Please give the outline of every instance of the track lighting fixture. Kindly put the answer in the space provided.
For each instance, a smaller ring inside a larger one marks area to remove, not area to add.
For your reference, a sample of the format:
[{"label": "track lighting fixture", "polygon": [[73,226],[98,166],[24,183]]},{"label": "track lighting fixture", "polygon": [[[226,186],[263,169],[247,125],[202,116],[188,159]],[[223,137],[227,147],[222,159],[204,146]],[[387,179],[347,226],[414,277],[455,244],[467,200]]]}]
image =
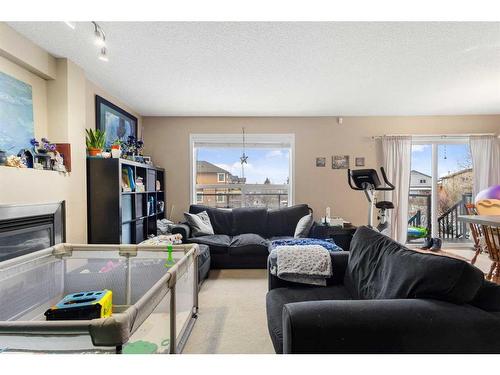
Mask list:
[{"label": "track lighting fixture", "polygon": [[92,22],[94,26],[94,34],[95,38],[94,42],[97,46],[102,47],[103,47],[106,45],[105,38],[106,40],[105,34],[103,30],[96,22],[92,21]]},{"label": "track lighting fixture", "polygon": [[102,47],[98,58],[103,61],[107,62],[109,61],[107,53],[107,51],[106,47]]},{"label": "track lighting fixture", "polygon": [[[107,62],[109,61],[106,45],[106,36],[104,31],[100,25],[96,21],[91,21],[94,27],[94,43],[99,47],[100,51],[98,56],[99,60]],[[64,22],[67,26],[74,30],[76,27],[75,22],[65,21]]]}]

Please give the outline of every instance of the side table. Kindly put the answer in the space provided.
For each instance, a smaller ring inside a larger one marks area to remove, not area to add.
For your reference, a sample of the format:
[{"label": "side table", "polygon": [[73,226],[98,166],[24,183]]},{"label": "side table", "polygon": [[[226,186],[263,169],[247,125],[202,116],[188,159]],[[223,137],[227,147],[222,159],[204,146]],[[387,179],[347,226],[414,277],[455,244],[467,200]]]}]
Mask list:
[{"label": "side table", "polygon": [[331,238],[336,244],[344,250],[349,251],[350,243],[354,234],[357,229],[357,227],[350,224],[344,225],[344,227],[336,226],[331,226],[320,223],[316,223],[311,230],[310,237],[314,238],[325,239]]}]

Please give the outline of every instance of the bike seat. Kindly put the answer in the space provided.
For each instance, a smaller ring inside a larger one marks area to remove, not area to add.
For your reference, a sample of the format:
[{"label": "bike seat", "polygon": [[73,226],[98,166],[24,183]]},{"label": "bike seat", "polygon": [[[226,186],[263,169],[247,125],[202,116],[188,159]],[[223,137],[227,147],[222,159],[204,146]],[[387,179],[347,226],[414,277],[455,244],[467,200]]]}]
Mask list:
[{"label": "bike seat", "polygon": [[388,201],[380,201],[375,204],[375,206],[376,208],[381,209],[394,209],[394,206],[392,202]]}]

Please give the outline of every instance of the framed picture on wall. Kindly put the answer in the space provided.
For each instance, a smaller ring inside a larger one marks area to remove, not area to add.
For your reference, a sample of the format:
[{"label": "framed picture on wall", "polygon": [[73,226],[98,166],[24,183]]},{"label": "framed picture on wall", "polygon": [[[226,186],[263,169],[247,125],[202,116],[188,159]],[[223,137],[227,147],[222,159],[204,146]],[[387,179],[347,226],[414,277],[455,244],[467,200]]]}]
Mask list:
[{"label": "framed picture on wall", "polygon": [[336,156],[332,156],[332,169],[348,169],[349,167],[349,155],[334,155]]},{"label": "framed picture on wall", "polygon": [[34,123],[32,86],[0,71],[0,150],[5,152],[8,155],[16,155],[23,149],[30,147],[30,141],[34,136]]},{"label": "framed picture on wall", "polygon": [[325,167],[326,165],[326,158],[324,157],[317,157],[316,160],[316,167]]},{"label": "framed picture on wall", "polygon": [[96,112],[96,128],[105,131],[106,135],[106,148],[110,148],[112,143],[117,139],[121,141],[126,142],[129,136],[133,136],[137,138],[137,124],[138,122],[136,117],[96,94],[95,98]]},{"label": "framed picture on wall", "polygon": [[365,166],[365,158],[363,157],[355,157],[355,166],[357,167],[361,167]]}]

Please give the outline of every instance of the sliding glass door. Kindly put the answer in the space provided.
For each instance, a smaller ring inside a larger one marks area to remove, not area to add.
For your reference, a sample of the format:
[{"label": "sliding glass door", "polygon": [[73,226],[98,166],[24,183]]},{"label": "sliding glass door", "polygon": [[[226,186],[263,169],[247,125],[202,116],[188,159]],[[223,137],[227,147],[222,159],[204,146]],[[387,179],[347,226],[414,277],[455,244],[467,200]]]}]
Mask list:
[{"label": "sliding glass door", "polygon": [[432,220],[431,215],[432,181],[432,145],[428,144],[412,144],[412,151],[410,181],[409,202],[408,207],[408,234],[407,241],[413,243],[423,243],[424,240],[431,231],[431,224]]},{"label": "sliding glass door", "polygon": [[438,144],[438,172],[439,176],[438,181],[437,197],[438,201],[437,208],[437,236],[448,242],[460,243],[469,240],[469,228],[467,224],[458,222],[458,216],[465,214],[465,204],[472,202],[472,163],[468,144]]},{"label": "sliding glass door", "polygon": [[465,224],[458,222],[458,216],[465,213],[465,204],[472,202],[472,166],[468,139],[464,137],[415,137],[412,147],[412,151],[408,216],[408,235],[407,242],[412,243],[422,243],[427,236],[438,237],[448,244],[467,243],[471,240],[468,228]]}]

